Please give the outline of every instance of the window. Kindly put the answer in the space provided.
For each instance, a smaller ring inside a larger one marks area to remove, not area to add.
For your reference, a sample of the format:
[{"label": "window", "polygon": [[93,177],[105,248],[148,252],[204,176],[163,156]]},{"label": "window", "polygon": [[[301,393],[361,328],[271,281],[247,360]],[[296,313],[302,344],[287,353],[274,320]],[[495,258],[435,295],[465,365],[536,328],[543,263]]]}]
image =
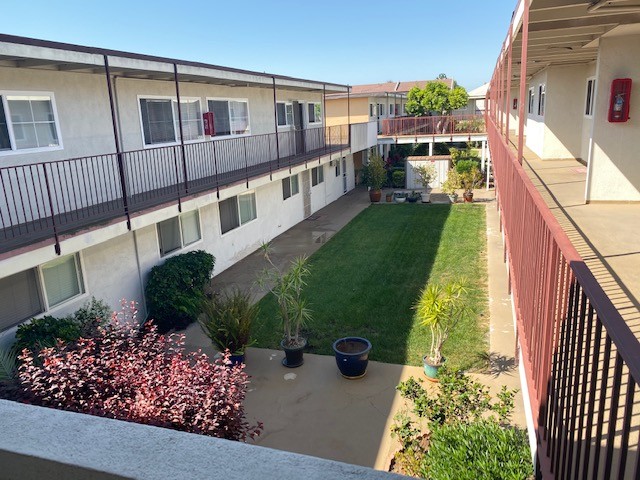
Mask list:
[{"label": "window", "polygon": [[299,193],[299,185],[298,174],[282,179],[283,196],[283,200],[290,198],[290,197]]},{"label": "window", "polygon": [[370,117],[376,116],[375,115],[375,105],[373,104],[369,104],[369,113]]},{"label": "window", "polygon": [[256,202],[255,193],[252,192],[227,199],[219,202],[219,206],[221,227],[222,234],[226,233],[248,222],[257,218]]},{"label": "window", "polygon": [[208,99],[208,110],[214,114],[214,126],[215,136],[244,135],[250,134],[249,108],[247,100],[225,99]]},{"label": "window", "polygon": [[45,149],[60,148],[59,131],[53,98],[53,94],[40,94],[24,95],[2,94],[0,98],[0,151],[7,152],[31,149]]},{"label": "window", "polygon": [[45,293],[49,307],[55,306],[67,300],[83,293],[82,280],[77,255],[71,254],[57,259],[42,265],[41,269]]},{"label": "window", "polygon": [[201,239],[199,216],[198,211],[194,210],[161,222],[157,224],[160,251],[161,257],[181,249]]},{"label": "window", "polygon": [[385,113],[385,105],[383,104],[378,104],[378,114],[380,115],[384,115]]},{"label": "window", "polygon": [[[585,109],[585,116],[589,117],[593,117],[593,108],[595,93],[595,86],[596,82],[595,78],[591,78],[587,80],[586,102]],[[0,130],[1,128],[1,122],[2,120],[0,116]]]},{"label": "window", "polygon": [[545,102],[545,84],[541,84],[540,86],[539,84],[538,94],[539,92],[538,99],[538,108],[537,112],[539,116],[544,116]]},{"label": "window", "polygon": [[277,102],[276,105],[277,118],[277,122],[278,126],[291,126],[294,124],[293,113],[293,106],[291,103]]},{"label": "window", "polygon": [[528,108],[527,112],[530,114],[534,113],[533,112],[534,106],[534,89],[530,87],[528,94]]},{"label": "window", "polygon": [[315,186],[319,184],[324,182],[324,169],[323,165],[318,167],[312,168],[311,174],[312,180],[312,186]]},{"label": "window", "polygon": [[395,104],[395,109],[396,115],[400,115],[400,104]]},{"label": "window", "polygon": [[307,105],[308,109],[308,121],[311,125],[311,123],[322,123],[322,111],[320,103],[310,103]]},{"label": "window", "polygon": [[336,177],[340,176],[340,170],[341,166],[340,160],[337,160],[335,164],[335,175]]},{"label": "window", "polygon": [[[180,140],[180,131],[177,101],[170,98],[139,98],[144,145],[151,145],[173,143]],[[184,99],[180,100],[180,108],[182,119],[182,127],[185,141],[192,141],[204,138],[201,117],[200,99]]]},{"label": "window", "polygon": [[0,331],[8,328],[16,324],[33,317],[43,311],[37,280],[37,269],[31,269],[0,279],[0,303],[3,307],[0,310]]},{"label": "window", "polygon": [[402,107],[402,115],[405,115],[406,113],[406,104],[403,104]]}]

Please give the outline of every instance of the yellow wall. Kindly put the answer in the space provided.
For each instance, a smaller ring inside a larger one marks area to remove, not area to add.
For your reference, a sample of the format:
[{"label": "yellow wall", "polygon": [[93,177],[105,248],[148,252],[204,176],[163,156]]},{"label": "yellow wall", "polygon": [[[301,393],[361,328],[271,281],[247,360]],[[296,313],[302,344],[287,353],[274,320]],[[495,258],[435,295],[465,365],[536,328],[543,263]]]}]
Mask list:
[{"label": "yellow wall", "polygon": [[362,123],[370,121],[369,112],[369,105],[368,98],[351,98],[349,102],[350,104],[350,109],[347,108],[347,98],[330,99],[326,99],[326,126],[349,124],[349,109],[350,111],[350,119],[351,123]]}]

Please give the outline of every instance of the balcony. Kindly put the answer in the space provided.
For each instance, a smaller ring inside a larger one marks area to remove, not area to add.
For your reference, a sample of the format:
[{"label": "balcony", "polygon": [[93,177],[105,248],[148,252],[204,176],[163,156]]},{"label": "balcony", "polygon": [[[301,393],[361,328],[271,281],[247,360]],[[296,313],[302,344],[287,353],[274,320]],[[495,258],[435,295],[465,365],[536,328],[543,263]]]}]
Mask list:
[{"label": "balcony", "polygon": [[123,152],[0,168],[0,254],[34,243],[53,239],[58,250],[60,236],[97,224],[117,219],[128,220],[132,214],[169,203],[178,203],[186,197],[205,192],[215,191],[219,194],[220,188],[245,181],[248,187],[251,179],[315,160],[323,156],[341,152],[350,153],[352,144],[357,150],[370,147],[368,123],[321,127]]},{"label": "balcony", "polygon": [[486,140],[486,128],[483,115],[452,115],[446,116],[404,117],[399,117],[381,120],[380,135],[384,137],[444,137],[446,141],[457,141]]}]

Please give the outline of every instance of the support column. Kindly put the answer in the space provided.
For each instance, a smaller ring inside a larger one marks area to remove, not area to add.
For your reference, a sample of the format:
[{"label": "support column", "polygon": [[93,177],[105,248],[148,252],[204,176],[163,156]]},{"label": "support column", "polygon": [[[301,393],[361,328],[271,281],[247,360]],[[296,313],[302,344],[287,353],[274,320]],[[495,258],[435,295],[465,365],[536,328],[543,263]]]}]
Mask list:
[{"label": "support column", "polygon": [[485,165],[486,155],[485,151],[486,147],[486,141],[483,140],[481,144],[481,168],[484,173],[485,169]]},{"label": "support column", "polygon": [[434,148],[434,144],[433,142],[429,142],[429,156],[433,156]]},{"label": "support column", "polygon": [[522,159],[524,143],[524,137],[525,106],[524,101],[526,93],[526,82],[528,47],[529,21],[529,12],[530,6],[529,2],[524,2],[524,8],[522,24],[522,41],[521,54],[520,77],[520,86],[518,110],[519,117],[518,121],[518,162],[522,165]]},{"label": "support column", "polygon": [[[174,79],[176,92],[177,102],[178,118],[180,139],[180,143],[182,158],[182,162],[184,179],[184,183],[185,193],[188,193],[188,184],[187,173],[186,160],[184,138],[183,132],[182,117],[180,99],[179,83],[177,69],[177,64],[175,63],[173,64],[174,70]],[[181,205],[179,202],[179,208],[181,211]]]},{"label": "support column", "polygon": [[[124,171],[124,166],[123,157],[120,146],[115,106],[108,59],[107,55],[103,55],[110,107],[111,113],[112,123],[119,175],[122,194],[124,211],[127,221],[127,226],[128,230],[131,230],[131,225],[129,208],[128,203],[128,196],[125,176]],[[59,255],[59,244],[56,238],[57,252]]]},{"label": "support column", "polygon": [[507,76],[505,84],[506,91],[505,94],[505,113],[506,117],[505,122],[506,122],[505,129],[505,139],[508,145],[509,139],[509,131],[510,103],[511,83],[512,73],[512,45],[513,41],[512,32],[512,24],[510,24],[508,36],[508,40],[509,44],[508,49],[508,59]]},{"label": "support column", "polygon": [[[276,146],[277,156],[278,162],[280,158],[279,143],[278,127],[277,114],[277,106],[276,89],[276,85],[275,78],[276,77],[272,76],[273,94],[274,118],[275,134]],[[326,115],[326,109],[325,111],[325,117]],[[286,110],[285,113],[286,116]],[[324,99],[324,94],[323,97]],[[324,104],[323,107],[324,109]]]},{"label": "support column", "polygon": [[351,147],[351,131],[350,110],[350,93],[351,87],[347,85],[347,117],[349,128],[349,144]]}]

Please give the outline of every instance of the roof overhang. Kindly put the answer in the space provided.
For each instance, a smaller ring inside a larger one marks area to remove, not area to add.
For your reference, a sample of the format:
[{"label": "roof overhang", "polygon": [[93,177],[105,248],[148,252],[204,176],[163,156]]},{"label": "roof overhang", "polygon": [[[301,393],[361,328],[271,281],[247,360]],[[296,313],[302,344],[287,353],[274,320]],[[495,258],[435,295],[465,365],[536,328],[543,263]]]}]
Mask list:
[{"label": "roof overhang", "polygon": [[[524,9],[524,2],[530,1],[528,46],[527,53],[527,79],[549,66],[562,65],[589,64],[597,59],[599,38],[619,33],[632,31],[640,33],[640,0],[521,0],[515,11],[512,29],[513,41],[512,57],[513,73],[512,85],[519,83],[522,41],[522,13]],[[508,45],[508,38],[501,54],[505,56]]]},{"label": "roof overhang", "polygon": [[174,80],[174,65],[176,66],[180,82],[189,82],[231,86],[236,87],[257,87],[272,88],[274,80],[278,88],[305,91],[324,91],[332,93],[345,93],[349,90],[349,86],[219,66],[203,63],[69,44],[0,34],[0,67],[8,67],[101,74],[105,72],[104,57],[108,59],[111,74],[120,77],[170,81]]}]

